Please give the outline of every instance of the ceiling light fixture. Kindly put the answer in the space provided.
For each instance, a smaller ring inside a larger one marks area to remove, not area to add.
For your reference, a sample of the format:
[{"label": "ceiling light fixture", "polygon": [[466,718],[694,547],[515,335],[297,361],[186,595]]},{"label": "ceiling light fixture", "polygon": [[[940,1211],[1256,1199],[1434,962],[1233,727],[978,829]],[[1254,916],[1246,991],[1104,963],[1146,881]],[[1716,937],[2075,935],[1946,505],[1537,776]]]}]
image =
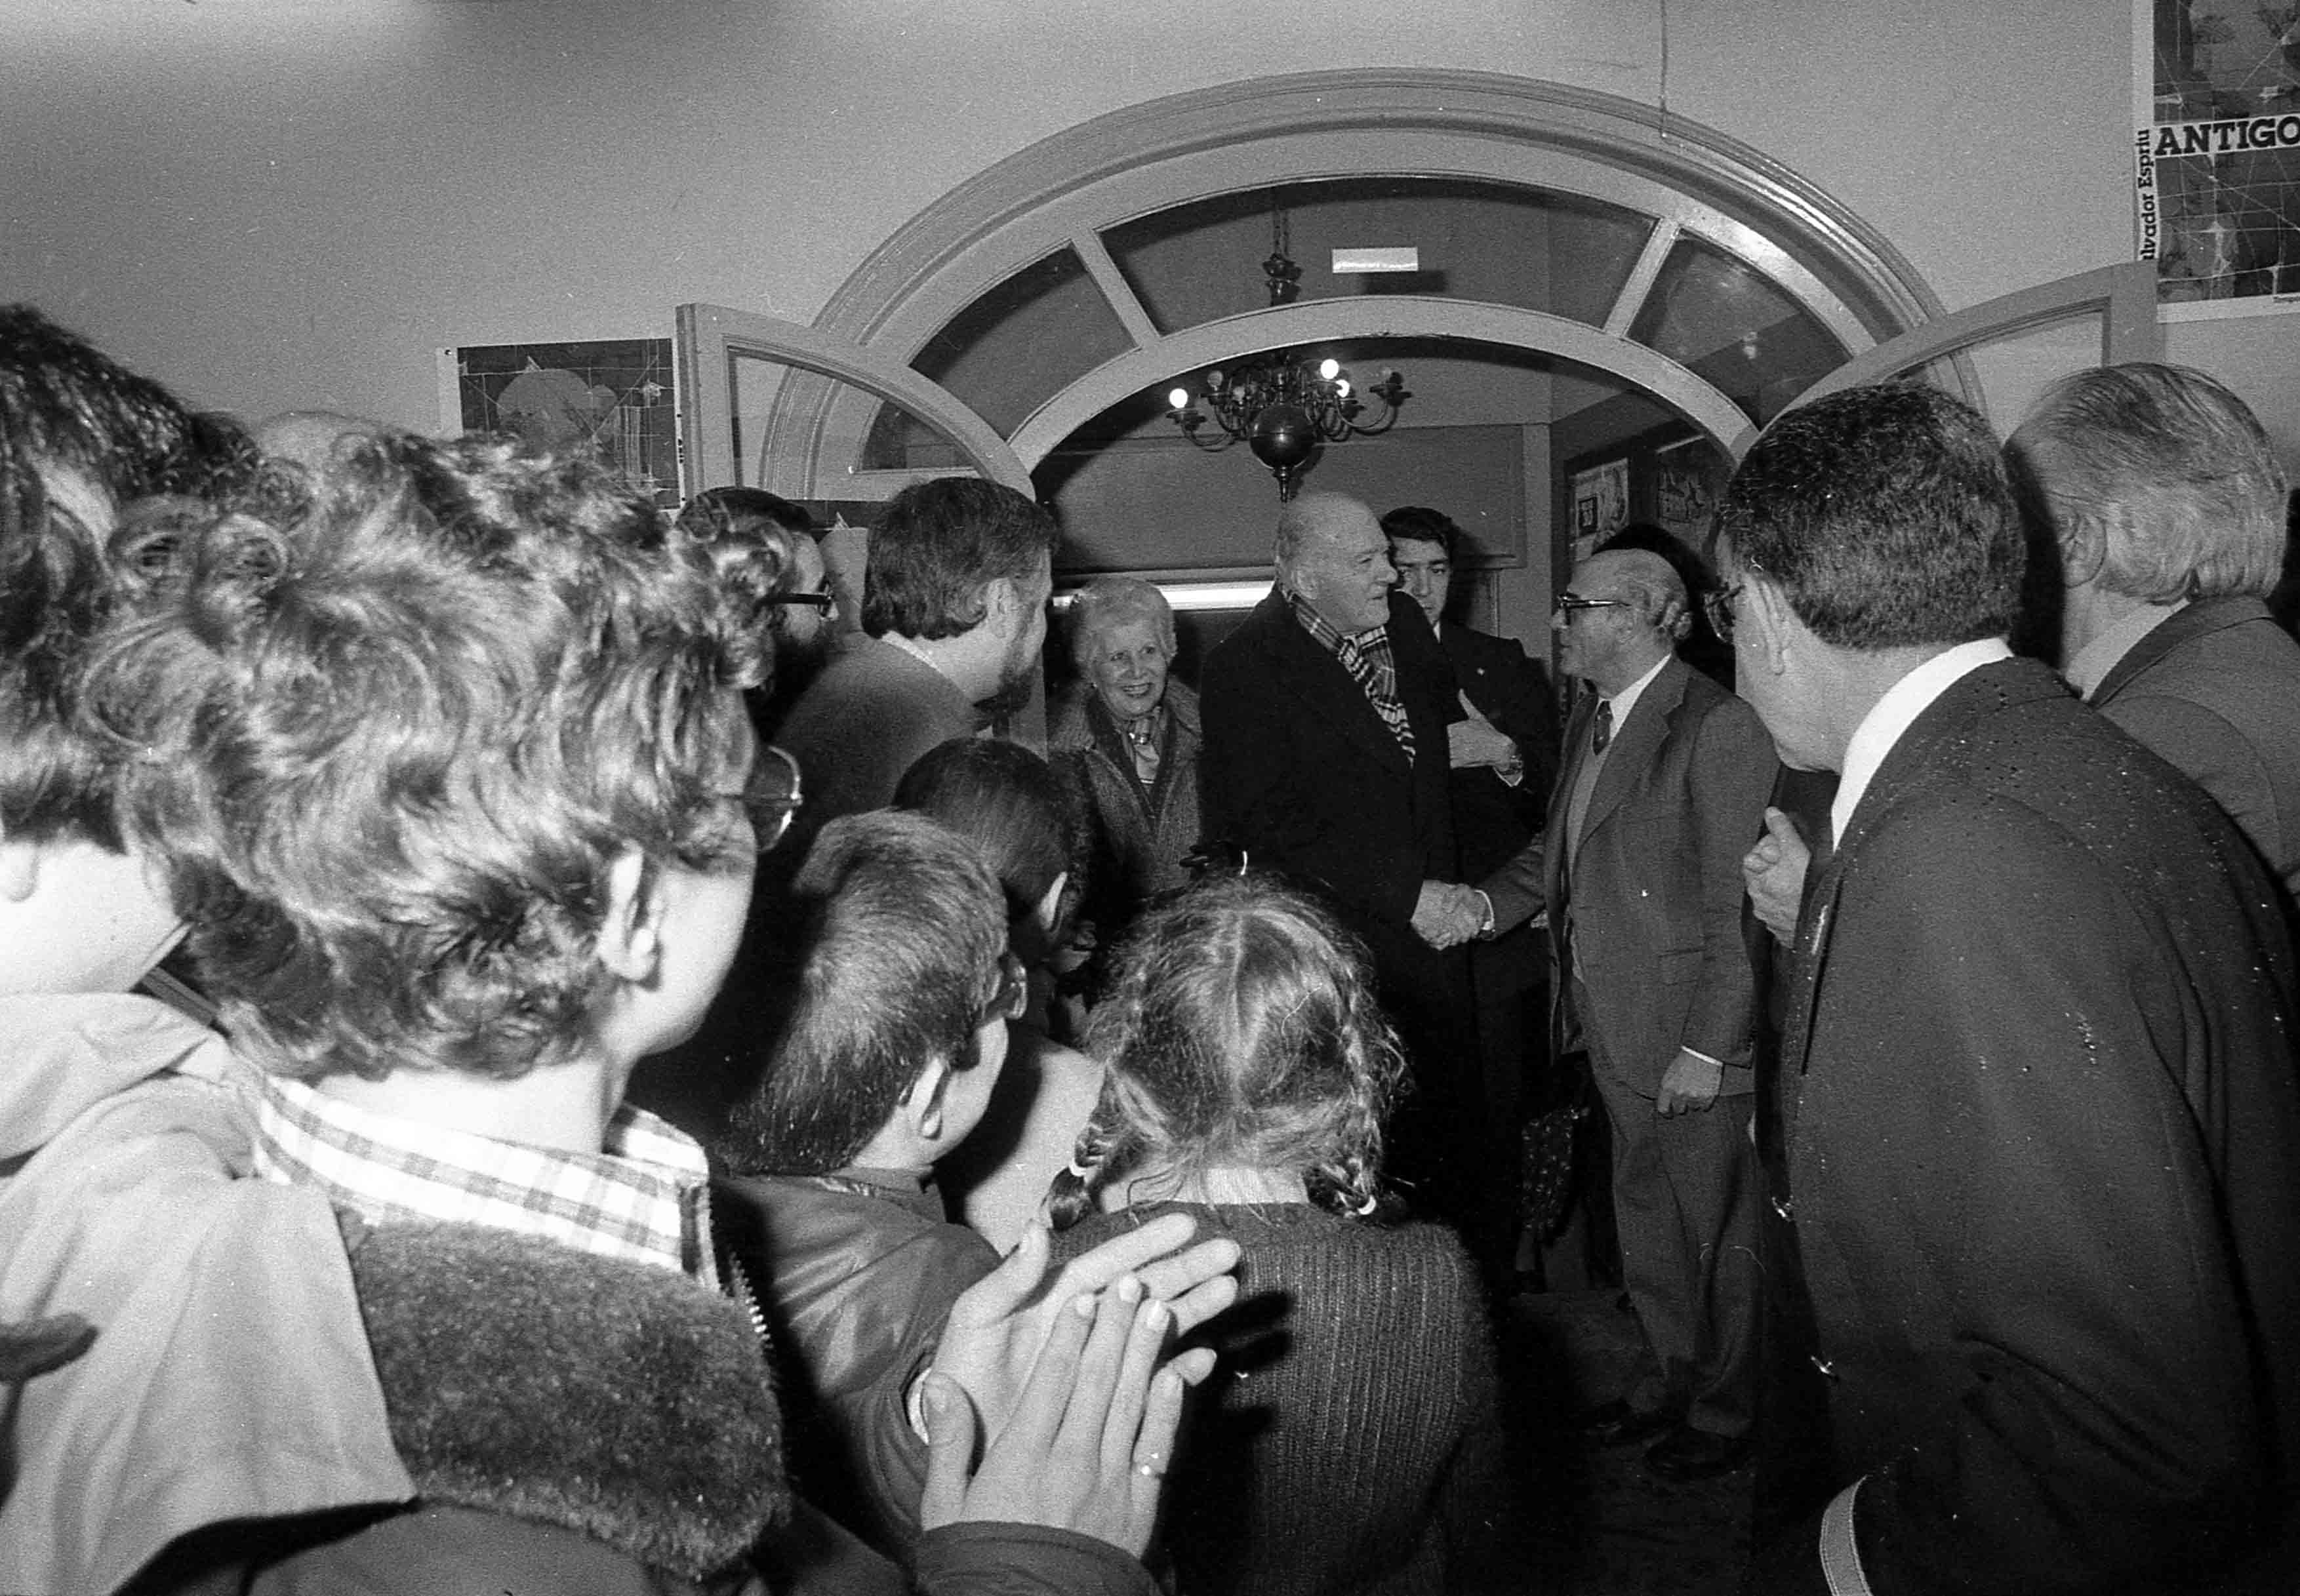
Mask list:
[{"label": "ceiling light fixture", "polygon": [[[1375,382],[1359,389],[1335,359],[1314,360],[1281,350],[1262,359],[1204,371],[1202,396],[1179,385],[1169,392],[1167,415],[1193,444],[1213,453],[1242,440],[1278,479],[1281,502],[1294,498],[1301,473],[1317,445],[1388,430],[1409,393],[1396,370],[1382,367]],[[1282,204],[1273,209],[1273,251],[1262,264],[1271,307],[1283,305],[1298,297],[1301,270],[1289,254],[1289,227]],[[1209,418],[1219,424],[1218,434],[1205,429]],[[1369,400],[1380,407],[1370,414]]]}]

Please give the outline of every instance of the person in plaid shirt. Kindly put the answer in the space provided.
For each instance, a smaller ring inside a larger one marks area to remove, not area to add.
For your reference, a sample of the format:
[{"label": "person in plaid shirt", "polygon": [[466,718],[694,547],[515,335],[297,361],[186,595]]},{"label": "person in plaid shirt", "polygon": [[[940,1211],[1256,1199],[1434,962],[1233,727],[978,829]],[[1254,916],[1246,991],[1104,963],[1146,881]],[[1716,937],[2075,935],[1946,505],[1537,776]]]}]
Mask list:
[{"label": "person in plaid shirt", "polygon": [[[196,1264],[215,1294],[265,1293],[291,1310],[215,1358],[263,1367],[288,1402],[222,1407],[170,1356],[153,1359],[138,1399],[185,1422],[138,1432],[156,1468],[220,1434],[294,1470],[386,1453],[358,1496],[321,1495],[307,1512],[220,1513],[145,1567],[138,1588],[519,1589],[754,1588],[762,1564],[785,1589],[887,1589],[896,1575],[794,1501],[780,1467],[780,1425],[750,1318],[715,1286],[702,1160],[683,1135],[621,1104],[631,1066],[691,1029],[729,965],[756,855],[796,803],[796,771],[755,749],[739,694],[764,665],[685,536],[592,468],[484,439],[440,444],[389,434],[345,445],[290,528],[185,501],[145,512],[113,541],[127,595],[88,653],[80,708],[122,753],[114,800],[129,851],[159,862],[232,1044],[229,1085],[249,1126],[246,1189],[305,1223],[304,1249],[237,1248],[218,1234]],[[916,1580],[926,1590],[1004,1589],[1021,1570],[1067,1589],[1134,1591],[1184,1380],[1197,1363],[1151,1373],[1161,1335],[1226,1303],[1230,1252],[1167,1239],[1064,1276],[1027,1309],[1046,1255],[1023,1250],[960,1304],[921,1406],[934,1436]],[[112,1589],[134,1568],[66,1567],[42,1588]],[[98,1455],[103,1426],[66,1410],[49,1427]],[[112,1509],[132,1516],[146,1458],[112,1481]],[[154,1333],[126,1321],[96,1326],[96,1342]]]}]

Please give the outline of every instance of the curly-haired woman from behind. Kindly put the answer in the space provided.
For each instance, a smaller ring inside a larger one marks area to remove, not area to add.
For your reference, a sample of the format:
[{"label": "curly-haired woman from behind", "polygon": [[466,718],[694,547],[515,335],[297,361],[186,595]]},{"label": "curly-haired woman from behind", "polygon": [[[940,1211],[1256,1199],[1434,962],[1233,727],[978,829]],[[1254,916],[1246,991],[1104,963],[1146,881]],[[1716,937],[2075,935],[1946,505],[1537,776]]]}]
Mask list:
[{"label": "curly-haired woman from behind", "polygon": [[1054,1201],[1058,1257],[1177,1209],[1242,1246],[1239,1303],[1200,1332],[1220,1351],[1221,1373],[1203,1393],[1186,1433],[1188,1468],[1171,1482],[1166,1541],[1183,1596],[1212,1592],[1396,1593],[1523,1588],[1527,1569],[1502,1566],[1511,1519],[1488,1321],[1475,1268],[1451,1230],[1396,1220],[1380,1181],[1383,1119],[1402,1081],[1403,1059],[1371,992],[1363,952],[1317,902],[1263,877],[1205,881],[1146,913],[1116,958],[1110,993],[1091,1019],[1086,1043],[1108,1071],[1099,1102]]}]

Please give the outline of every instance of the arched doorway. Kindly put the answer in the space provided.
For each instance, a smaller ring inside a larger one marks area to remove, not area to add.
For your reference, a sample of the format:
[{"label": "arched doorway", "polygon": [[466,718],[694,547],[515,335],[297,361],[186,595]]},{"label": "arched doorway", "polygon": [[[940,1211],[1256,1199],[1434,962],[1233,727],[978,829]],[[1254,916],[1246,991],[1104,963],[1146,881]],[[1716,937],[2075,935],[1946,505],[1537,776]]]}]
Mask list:
[{"label": "arched doorway", "polygon": [[[1524,79],[1460,72],[1342,71],[1253,80],[1132,106],[1040,142],[971,179],[905,225],[857,269],[810,327],[706,306],[681,307],[679,341],[692,486],[743,480],[815,502],[872,501],[920,475],[969,470],[1026,487],[1063,445],[1183,375],[1254,352],[1332,343],[1373,352],[1402,342],[1434,360],[1542,373],[1554,386],[1550,411],[1524,424],[1550,428],[1560,375],[1588,406],[1620,395],[1729,461],[1771,415],[1844,371],[1879,376],[1921,364],[1974,400],[2032,385],[2036,368],[2152,353],[2154,322],[2112,274],[2073,292],[2035,290],[2012,320],[2021,332],[2098,312],[2104,330],[2014,347],[2004,382],[1969,351],[2005,331],[1991,306],[1951,318],[1890,244],[1810,183],[1724,135],[1631,101]],[[1490,553],[1500,606],[1521,618],[1546,611],[1550,566],[1565,538],[1554,478],[1564,463],[1544,438],[1521,449],[1516,526]],[[1376,292],[1317,270],[1324,245],[1389,241],[1343,234],[1410,218],[1416,232],[1446,239],[1406,292]],[[1233,575],[1264,561],[1268,506],[1255,504],[1253,534],[1220,527],[1179,556],[1123,549],[1096,560],[1130,568]],[[1310,270],[1299,303],[1268,307],[1255,270],[1273,210],[1291,215],[1294,253]],[[1441,387],[1417,376],[1421,416],[1430,416]]]}]

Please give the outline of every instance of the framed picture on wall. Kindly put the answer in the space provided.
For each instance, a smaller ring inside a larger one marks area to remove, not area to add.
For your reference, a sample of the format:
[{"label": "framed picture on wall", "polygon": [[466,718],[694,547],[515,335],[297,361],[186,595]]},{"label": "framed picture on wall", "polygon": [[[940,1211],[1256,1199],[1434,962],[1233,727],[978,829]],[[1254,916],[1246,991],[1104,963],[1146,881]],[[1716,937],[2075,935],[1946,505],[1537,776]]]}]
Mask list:
[{"label": "framed picture on wall", "polygon": [[449,433],[510,433],[556,452],[586,453],[668,509],[678,505],[679,445],[671,340],[668,337],[452,346],[438,351],[443,429]]},{"label": "framed picture on wall", "polygon": [[1625,457],[1573,472],[1568,482],[1572,546],[1571,564],[1578,564],[1601,543],[1629,522],[1629,461]]},{"label": "framed picture on wall", "polygon": [[1721,451],[1705,437],[1695,437],[1660,446],[1654,453],[1655,520],[1696,553],[1705,550],[1728,475],[1728,462]]}]

